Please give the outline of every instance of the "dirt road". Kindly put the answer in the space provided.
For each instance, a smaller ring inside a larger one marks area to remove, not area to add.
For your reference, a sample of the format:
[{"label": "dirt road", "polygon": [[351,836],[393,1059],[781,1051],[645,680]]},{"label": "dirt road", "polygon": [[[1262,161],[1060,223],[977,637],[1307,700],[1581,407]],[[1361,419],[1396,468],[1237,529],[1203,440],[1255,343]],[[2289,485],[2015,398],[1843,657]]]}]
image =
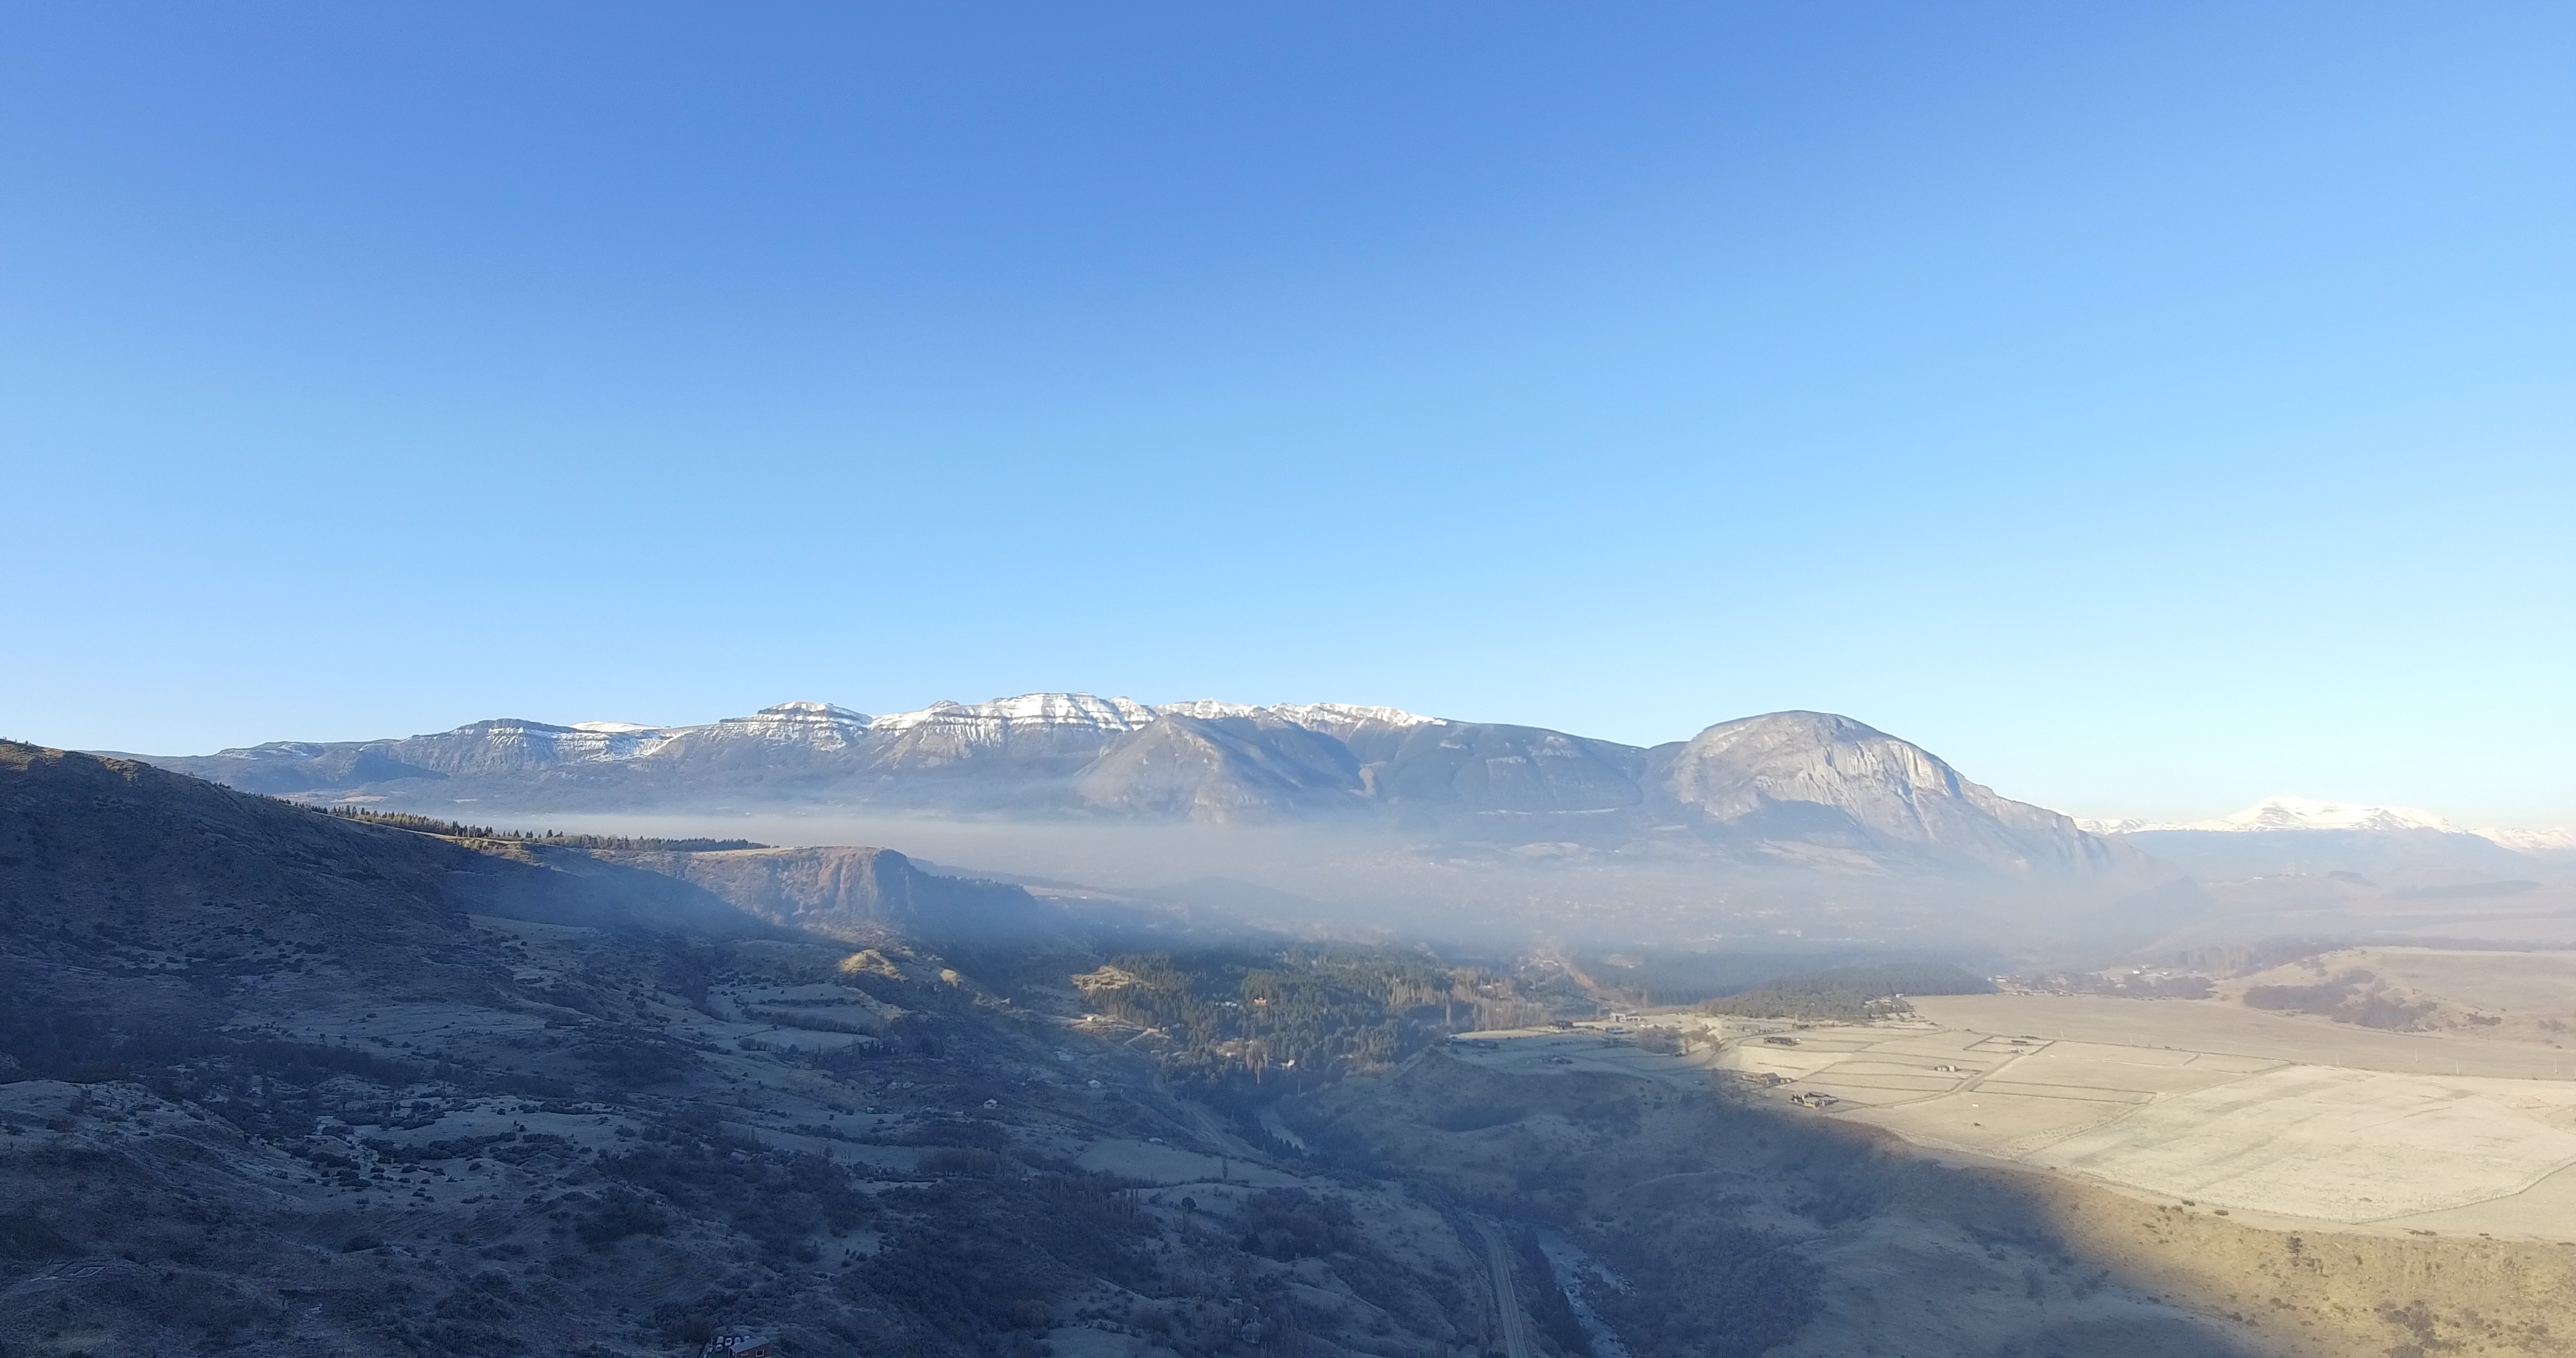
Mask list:
[{"label": "dirt road", "polygon": [[1528,1339],[1522,1310],[1517,1300],[1512,1254],[1500,1230],[1490,1223],[1479,1222],[1479,1229],[1484,1238],[1493,1278],[1502,1337],[1506,1358],[1535,1358]]}]

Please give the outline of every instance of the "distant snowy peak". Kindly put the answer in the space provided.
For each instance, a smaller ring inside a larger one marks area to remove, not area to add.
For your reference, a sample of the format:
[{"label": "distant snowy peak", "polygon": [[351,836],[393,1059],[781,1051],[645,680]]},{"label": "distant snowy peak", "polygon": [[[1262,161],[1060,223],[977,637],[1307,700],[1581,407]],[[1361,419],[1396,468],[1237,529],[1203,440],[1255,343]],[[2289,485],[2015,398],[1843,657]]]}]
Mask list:
[{"label": "distant snowy peak", "polygon": [[2427,830],[2444,833],[2461,832],[2442,817],[2422,809],[2333,802],[2277,795],[2229,816],[2193,822],[2158,822],[2139,818],[2077,819],[2078,827],[2097,834],[2185,831],[2229,833],[2326,830],[2377,831]]},{"label": "distant snowy peak", "polygon": [[1062,731],[1118,735],[1141,730],[1166,714],[1206,719],[1228,717],[1271,718],[1338,736],[1371,725],[1404,728],[1441,724],[1440,720],[1388,707],[1337,704],[1287,704],[1265,707],[1208,700],[1153,707],[1127,698],[1047,691],[968,705],[946,700],[918,710],[874,716],[826,702],[792,701],[700,726],[667,727],[615,721],[587,721],[564,727],[507,718],[475,723],[451,733],[555,747],[565,762],[638,757],[676,738],[743,738],[829,749],[847,748],[870,736],[891,737],[910,732],[935,733],[979,743],[1007,738],[1011,732]]},{"label": "distant snowy peak", "polygon": [[1309,728],[1336,733],[1366,725],[1381,725],[1399,728],[1419,727],[1445,724],[1444,719],[1425,716],[1389,707],[1327,704],[1281,705],[1269,709],[1273,714]]},{"label": "distant snowy peak", "polygon": [[2157,830],[2184,828],[2179,826],[2148,821],[2140,818],[2098,818],[2072,817],[2077,828],[2087,833],[2098,835],[2115,835]]},{"label": "distant snowy peak", "polygon": [[2481,827],[2469,832],[2508,849],[2528,853],[2557,853],[2576,852],[2576,829],[2562,828],[2538,830],[2497,827]]},{"label": "distant snowy peak", "polygon": [[2097,834],[2185,831],[2224,833],[2323,831],[2385,832],[2427,832],[2473,835],[2514,851],[2530,853],[2576,851],[2576,829],[2531,830],[2496,827],[2462,828],[2433,812],[2417,808],[2335,802],[2277,795],[2226,817],[2187,823],[2157,822],[2134,818],[2077,820],[2078,827]]},{"label": "distant snowy peak", "polygon": [[2313,800],[2305,798],[2281,796],[2267,799],[2238,813],[2190,828],[2226,831],[2331,830],[2389,831],[2420,830],[2455,833],[2457,828],[2436,814],[2416,808],[2379,806]]}]

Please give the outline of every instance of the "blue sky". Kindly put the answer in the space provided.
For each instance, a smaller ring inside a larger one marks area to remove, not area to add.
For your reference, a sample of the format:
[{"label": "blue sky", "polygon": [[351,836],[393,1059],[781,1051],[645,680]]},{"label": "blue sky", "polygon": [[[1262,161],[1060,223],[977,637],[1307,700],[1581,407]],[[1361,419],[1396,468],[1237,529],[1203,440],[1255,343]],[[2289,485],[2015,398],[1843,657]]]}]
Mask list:
[{"label": "blue sky", "polygon": [[97,5],[0,7],[0,541],[17,653],[0,670],[0,732],[63,745],[184,752],[258,740],[406,734],[490,715],[693,722],[799,697],[882,711],[1033,690],[1372,702],[1654,742],[1758,710],[1835,709],[1921,742],[2002,791],[2083,813],[2210,814],[2277,792],[2422,804],[2472,822],[2575,823],[2576,499],[2576,12],[2559,5],[839,6]]}]

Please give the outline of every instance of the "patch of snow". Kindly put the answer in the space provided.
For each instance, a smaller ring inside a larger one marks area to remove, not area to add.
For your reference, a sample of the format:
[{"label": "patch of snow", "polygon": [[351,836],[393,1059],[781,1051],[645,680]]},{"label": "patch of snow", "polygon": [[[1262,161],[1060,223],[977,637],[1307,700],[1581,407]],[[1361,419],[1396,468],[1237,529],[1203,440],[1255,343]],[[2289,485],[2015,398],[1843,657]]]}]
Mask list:
[{"label": "patch of snow", "polygon": [[822,750],[840,750],[854,745],[871,730],[871,718],[866,714],[827,703],[802,701],[777,704],[747,717],[727,718],[707,727],[689,728],[690,735],[744,736],[779,744],[803,745]]},{"label": "patch of snow", "polygon": [[404,756],[435,765],[487,772],[502,769],[630,760],[651,754],[679,733],[672,729],[601,723],[567,727],[518,719],[492,719],[394,745],[398,753],[414,743],[428,748]]},{"label": "patch of snow", "polygon": [[2483,827],[2469,832],[2509,849],[2527,853],[2576,851],[2576,829],[2558,828],[2536,830],[2501,827]]},{"label": "patch of snow", "polygon": [[1323,703],[1301,705],[1285,704],[1272,707],[1269,711],[1280,717],[1317,730],[1332,731],[1370,724],[1410,727],[1444,724],[1443,719],[1425,716],[1389,707]]},{"label": "patch of snow", "polygon": [[1210,699],[1160,705],[1151,710],[1157,713],[1209,719],[1238,717],[1281,720],[1338,737],[1369,724],[1409,727],[1443,724],[1441,720],[1389,707],[1326,703],[1259,706]]},{"label": "patch of snow", "polygon": [[1001,731],[1014,726],[1071,726],[1123,732],[1139,729],[1155,719],[1155,709],[1122,697],[1105,698],[1075,693],[1037,693],[972,705],[944,701],[922,710],[876,717],[870,729],[880,732],[898,732],[925,726],[980,727]]},{"label": "patch of snow", "polygon": [[1256,706],[1212,700],[1195,700],[1186,702],[1157,705],[1153,710],[1158,714],[1176,715],[1205,720],[1239,717],[1258,717],[1266,710]]}]

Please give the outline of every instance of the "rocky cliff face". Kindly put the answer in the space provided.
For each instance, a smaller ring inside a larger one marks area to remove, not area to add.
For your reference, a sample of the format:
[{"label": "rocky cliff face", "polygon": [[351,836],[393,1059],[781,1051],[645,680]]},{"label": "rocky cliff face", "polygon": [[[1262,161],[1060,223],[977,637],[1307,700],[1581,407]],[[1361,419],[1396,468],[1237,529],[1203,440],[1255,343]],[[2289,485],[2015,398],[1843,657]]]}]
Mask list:
[{"label": "rocky cliff face", "polygon": [[2068,816],[1998,796],[1919,747],[1844,717],[1812,712],[1783,712],[1715,725],[1663,757],[1652,791],[1710,824],[1758,837],[1819,841],[1977,863],[2020,873],[2109,871],[2141,857],[2078,829]]},{"label": "rocky cliff face", "polygon": [[1036,902],[1020,887],[934,875],[920,870],[903,853],[856,846],[703,852],[590,850],[595,858],[672,877],[696,887],[750,915],[777,925],[870,943],[894,937],[944,941],[1031,934],[1042,925]]}]

